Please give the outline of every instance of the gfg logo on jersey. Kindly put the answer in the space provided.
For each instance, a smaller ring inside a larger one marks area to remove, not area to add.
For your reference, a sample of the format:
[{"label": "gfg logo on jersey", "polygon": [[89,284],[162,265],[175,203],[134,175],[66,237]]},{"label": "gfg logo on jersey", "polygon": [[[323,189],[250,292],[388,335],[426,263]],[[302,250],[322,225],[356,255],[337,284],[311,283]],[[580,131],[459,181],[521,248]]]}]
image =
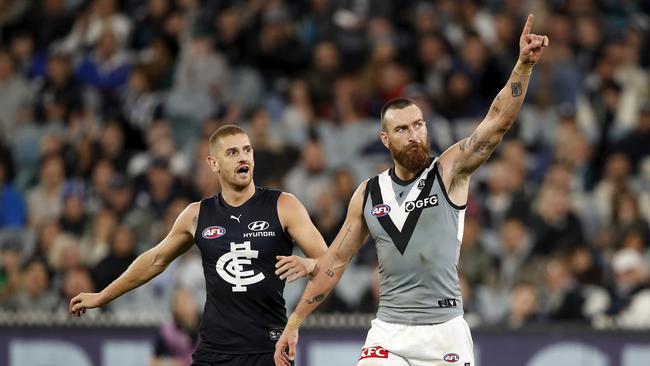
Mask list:
[{"label": "gfg logo on jersey", "polygon": [[369,358],[388,358],[389,352],[389,351],[385,349],[380,346],[374,346],[372,347],[362,348],[361,354],[359,360]]},{"label": "gfg logo on jersey", "polygon": [[407,213],[415,210],[416,209],[420,209],[437,206],[438,204],[438,198],[436,193],[434,195],[421,199],[406,202],[405,206],[405,210]]},{"label": "gfg logo on jersey", "polygon": [[247,292],[247,286],[262,281],[265,277],[263,273],[254,274],[254,270],[244,270],[244,265],[251,265],[251,258],[258,258],[258,250],[251,250],[251,241],[246,241],[240,244],[231,242],[231,251],[225,254],[219,258],[216,264],[216,268],[217,272],[222,279],[231,284],[235,285],[232,289],[233,292]]},{"label": "gfg logo on jersey", "polygon": [[375,206],[374,206],[371,211],[371,215],[375,217],[382,217],[389,214],[391,210],[390,206],[386,204],[379,204]]},{"label": "gfg logo on jersey", "polygon": [[269,223],[265,221],[253,221],[255,222],[251,222],[248,226],[248,229],[254,231],[261,231],[265,230],[269,228]]},{"label": "gfg logo on jersey", "polygon": [[202,237],[206,239],[212,239],[217,238],[223,236],[226,232],[225,228],[224,228],[220,226],[212,226],[205,228],[202,233]]},{"label": "gfg logo on jersey", "polygon": [[460,358],[458,354],[453,353],[449,353],[445,355],[444,354],[443,360],[450,363],[454,363],[460,360]]}]

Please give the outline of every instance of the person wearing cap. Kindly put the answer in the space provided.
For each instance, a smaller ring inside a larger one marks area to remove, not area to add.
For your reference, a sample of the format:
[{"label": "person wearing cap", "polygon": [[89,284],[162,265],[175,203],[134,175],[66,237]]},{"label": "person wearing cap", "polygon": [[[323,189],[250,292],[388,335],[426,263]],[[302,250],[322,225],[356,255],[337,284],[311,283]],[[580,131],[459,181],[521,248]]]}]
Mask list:
[{"label": "person wearing cap", "polygon": [[79,317],[88,309],[104,306],[129,291],[149,281],[162,272],[173,260],[196,244],[201,252],[207,291],[207,298],[199,332],[200,342],[192,357],[192,365],[235,365],[265,366],[273,364],[273,349],[287,321],[283,294],[285,279],[290,282],[312,273],[317,263],[313,260],[291,255],[295,242],[309,258],[318,257],[326,251],[326,244],[312,222],[305,207],[291,194],[255,186],[253,179],[254,164],[253,151],[249,137],[240,127],[227,125],[218,129],[210,138],[210,155],[206,158],[210,168],[219,178],[222,189],[220,194],[190,204],[180,213],[168,235],[157,245],[141,255],[115,280],[98,293],[82,293],[71,299],[69,311]]},{"label": "person wearing cap", "polygon": [[623,328],[647,328],[650,324],[650,290],[650,283],[648,280],[648,266],[644,261],[643,256],[638,252],[632,249],[622,249],[614,254],[611,264],[614,278],[614,284],[610,291],[611,301],[607,314],[611,316],[612,325]]}]

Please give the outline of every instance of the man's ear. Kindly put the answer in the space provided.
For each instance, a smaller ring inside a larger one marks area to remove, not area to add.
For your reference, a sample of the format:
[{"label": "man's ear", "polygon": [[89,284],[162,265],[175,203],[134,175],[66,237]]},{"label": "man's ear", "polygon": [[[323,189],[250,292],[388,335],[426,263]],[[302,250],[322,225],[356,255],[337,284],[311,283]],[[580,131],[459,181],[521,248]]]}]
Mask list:
[{"label": "man's ear", "polygon": [[390,145],[388,138],[387,132],[383,131],[380,132],[380,137],[381,141],[386,148],[389,149],[389,143]]},{"label": "man's ear", "polygon": [[206,159],[211,171],[212,171],[215,173],[219,173],[220,167],[219,169],[219,165],[217,161],[213,156],[209,155]]}]

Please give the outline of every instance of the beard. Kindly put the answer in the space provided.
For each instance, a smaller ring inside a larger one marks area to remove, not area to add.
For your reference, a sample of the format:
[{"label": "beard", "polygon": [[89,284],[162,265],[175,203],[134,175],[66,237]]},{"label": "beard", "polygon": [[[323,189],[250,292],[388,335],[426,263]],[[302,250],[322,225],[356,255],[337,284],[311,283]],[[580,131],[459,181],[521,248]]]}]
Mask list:
[{"label": "beard", "polygon": [[412,172],[418,172],[427,166],[430,158],[428,145],[419,143],[415,143],[406,146],[399,150],[390,149],[393,159],[398,163]]}]

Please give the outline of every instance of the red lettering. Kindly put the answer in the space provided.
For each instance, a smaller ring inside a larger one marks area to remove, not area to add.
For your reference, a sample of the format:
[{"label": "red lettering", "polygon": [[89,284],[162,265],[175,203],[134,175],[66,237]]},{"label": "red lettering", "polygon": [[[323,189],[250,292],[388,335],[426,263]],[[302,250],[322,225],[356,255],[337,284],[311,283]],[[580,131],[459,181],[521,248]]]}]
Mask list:
[{"label": "red lettering", "polygon": [[389,352],[389,351],[385,349],[380,346],[375,346],[371,347],[363,348],[359,360],[367,358],[388,358]]}]

